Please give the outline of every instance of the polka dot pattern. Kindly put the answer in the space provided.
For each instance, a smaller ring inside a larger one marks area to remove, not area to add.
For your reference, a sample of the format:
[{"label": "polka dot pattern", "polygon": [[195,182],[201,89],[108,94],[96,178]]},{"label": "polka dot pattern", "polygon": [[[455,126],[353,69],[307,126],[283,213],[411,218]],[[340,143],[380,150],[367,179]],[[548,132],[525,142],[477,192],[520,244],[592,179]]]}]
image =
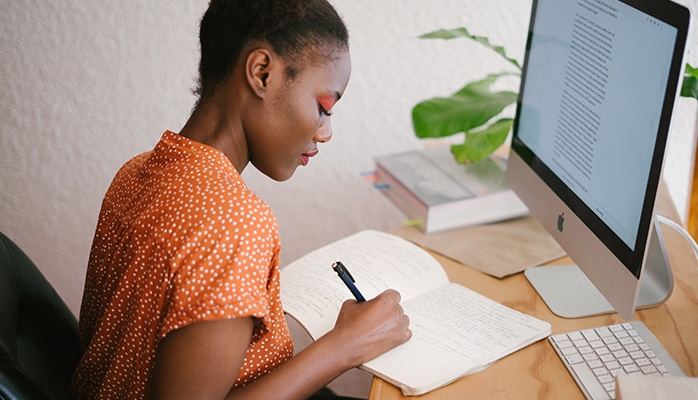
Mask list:
[{"label": "polka dot pattern", "polygon": [[280,241],[276,219],[267,205],[249,190],[228,159],[217,150],[168,131],[152,151],[135,157],[118,172],[105,196],[90,255],[80,315],[80,337],[84,355],[71,382],[74,398],[134,399],[146,397],[157,345],[168,333],[198,321],[251,316],[257,319],[243,366],[234,385],[244,385],[267,373],[293,355],[293,346],[281,305],[279,289],[279,261]]}]

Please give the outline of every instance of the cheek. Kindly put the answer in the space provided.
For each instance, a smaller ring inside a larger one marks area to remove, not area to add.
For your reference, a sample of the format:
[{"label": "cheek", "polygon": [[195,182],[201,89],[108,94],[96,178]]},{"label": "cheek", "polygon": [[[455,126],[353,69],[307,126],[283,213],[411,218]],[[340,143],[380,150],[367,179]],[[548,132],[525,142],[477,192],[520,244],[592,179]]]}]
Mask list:
[{"label": "cheek", "polygon": [[320,122],[319,113],[317,108],[317,104],[314,100],[312,103],[296,104],[295,107],[291,107],[291,111],[288,115],[287,125],[286,127],[287,131],[294,140],[303,141],[303,145],[306,146],[305,142],[315,136],[316,132],[320,127]]}]

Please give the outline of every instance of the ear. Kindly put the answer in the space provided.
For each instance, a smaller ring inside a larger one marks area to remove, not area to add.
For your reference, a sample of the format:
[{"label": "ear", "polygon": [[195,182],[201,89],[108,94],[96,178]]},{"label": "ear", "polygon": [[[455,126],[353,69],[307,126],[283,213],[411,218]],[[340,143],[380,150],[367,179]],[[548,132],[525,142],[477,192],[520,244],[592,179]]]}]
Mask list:
[{"label": "ear", "polygon": [[272,52],[267,49],[261,48],[257,48],[249,53],[246,60],[245,70],[247,82],[256,97],[263,97],[265,96],[270,84],[275,77],[275,71],[277,62]]}]

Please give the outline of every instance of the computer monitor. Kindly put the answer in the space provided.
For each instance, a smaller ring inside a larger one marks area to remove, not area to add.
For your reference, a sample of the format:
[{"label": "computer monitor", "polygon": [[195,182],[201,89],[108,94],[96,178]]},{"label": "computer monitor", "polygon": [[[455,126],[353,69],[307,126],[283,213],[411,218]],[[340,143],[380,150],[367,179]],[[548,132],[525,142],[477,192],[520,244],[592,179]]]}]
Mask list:
[{"label": "computer monitor", "polygon": [[673,279],[655,213],[655,202],[659,185],[672,112],[683,73],[683,59],[690,18],[687,8],[665,0],[534,0],[507,171],[507,182],[577,266],[528,268],[526,275],[554,313],[566,317],[579,317],[617,311],[624,319],[632,319],[636,308],[650,307],[663,303],[673,290]]}]

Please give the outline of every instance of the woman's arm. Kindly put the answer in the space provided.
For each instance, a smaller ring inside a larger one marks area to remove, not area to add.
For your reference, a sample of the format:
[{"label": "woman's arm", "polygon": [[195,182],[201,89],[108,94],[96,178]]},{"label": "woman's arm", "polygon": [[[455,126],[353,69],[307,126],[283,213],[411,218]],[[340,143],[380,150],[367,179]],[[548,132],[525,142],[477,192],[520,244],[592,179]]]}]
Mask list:
[{"label": "woman's arm", "polygon": [[347,370],[366,362],[408,340],[411,336],[408,317],[404,315],[400,302],[400,296],[395,290],[388,290],[371,300],[360,303],[350,300],[343,304],[334,329],[267,375],[244,387],[228,392],[236,378],[242,365],[252,332],[252,318],[196,323],[172,333],[164,339],[157,351],[152,387],[152,398],[221,399],[305,399]]},{"label": "woman's arm", "polygon": [[150,391],[150,399],[223,399],[235,382],[243,363],[253,330],[253,317],[196,322],[168,334],[159,345],[156,353]]}]

